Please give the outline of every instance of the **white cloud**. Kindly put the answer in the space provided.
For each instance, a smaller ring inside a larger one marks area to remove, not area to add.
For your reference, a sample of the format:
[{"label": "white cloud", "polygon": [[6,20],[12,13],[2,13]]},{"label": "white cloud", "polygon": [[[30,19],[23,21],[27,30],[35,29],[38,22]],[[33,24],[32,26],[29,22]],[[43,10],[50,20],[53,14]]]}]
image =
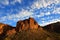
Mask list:
[{"label": "white cloud", "polygon": [[34,2],[31,7],[33,9],[37,8],[38,9],[42,7],[46,7],[51,4],[54,3],[56,4],[60,2],[60,0],[38,0]]},{"label": "white cloud", "polygon": [[52,23],[60,22],[60,20],[58,19],[53,19],[48,22],[43,21],[41,21],[45,23],[39,25],[44,26],[45,26]]},{"label": "white cloud", "polygon": [[39,17],[37,18],[44,16],[46,14],[43,13],[38,14],[40,15],[34,15],[34,17]]},{"label": "white cloud", "polygon": [[7,0],[0,0],[0,4],[1,3],[5,5],[8,5],[9,3],[9,1]]},{"label": "white cloud", "polygon": [[16,2],[21,3],[22,0],[15,0],[10,3],[11,4],[15,4]]},{"label": "white cloud", "polygon": [[14,1],[10,0],[12,1],[10,3],[9,0],[0,0],[0,3],[4,5],[15,4],[17,2],[21,3],[22,0],[12,0]]},{"label": "white cloud", "polygon": [[44,14],[46,15],[50,15],[52,13],[48,12],[46,13]]},{"label": "white cloud", "polygon": [[27,10],[24,10],[24,9],[18,14],[22,17],[31,16],[33,13]]},{"label": "white cloud", "polygon": [[46,12],[46,13],[41,12],[39,15],[35,15],[33,16],[40,18],[38,17],[42,17],[46,15],[47,16],[52,14],[50,12]]},{"label": "white cloud", "polygon": [[22,0],[15,0],[15,2],[17,2],[21,3]]},{"label": "white cloud", "polygon": [[55,8],[53,12],[51,13],[56,14],[60,14],[60,8]]},{"label": "white cloud", "polygon": [[33,9],[38,8],[38,9],[43,6],[42,5],[39,1],[37,1],[33,3],[31,7]]},{"label": "white cloud", "polygon": [[8,15],[0,18],[1,23],[2,21],[11,20],[16,21],[26,19],[33,15],[33,12],[23,9],[22,10],[22,11],[16,14]]}]

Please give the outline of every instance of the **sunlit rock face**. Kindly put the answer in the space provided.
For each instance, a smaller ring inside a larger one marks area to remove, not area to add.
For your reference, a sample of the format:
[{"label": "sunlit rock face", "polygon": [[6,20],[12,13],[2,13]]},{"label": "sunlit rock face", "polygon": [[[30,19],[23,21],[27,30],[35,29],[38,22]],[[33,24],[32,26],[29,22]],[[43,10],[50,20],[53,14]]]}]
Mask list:
[{"label": "sunlit rock face", "polygon": [[0,40],[2,40],[7,36],[8,36],[12,35],[16,33],[15,28],[7,24],[0,23]]},{"label": "sunlit rock face", "polygon": [[4,24],[0,23],[0,34],[4,33],[3,32],[3,30]]},{"label": "sunlit rock face", "polygon": [[8,31],[13,29],[14,27],[11,26],[6,24],[0,23],[0,34],[6,34],[7,32]]},{"label": "sunlit rock face", "polygon": [[16,30],[18,31],[30,29],[38,29],[38,25],[36,21],[32,18],[28,18],[30,19],[22,20],[18,21],[17,23]]},{"label": "sunlit rock face", "polygon": [[38,29],[38,25],[36,21],[32,18],[29,18],[30,25],[30,29]]},{"label": "sunlit rock face", "polygon": [[60,22],[58,22],[56,23],[50,24],[44,27],[44,29],[46,29],[50,31],[56,32],[60,33]]}]

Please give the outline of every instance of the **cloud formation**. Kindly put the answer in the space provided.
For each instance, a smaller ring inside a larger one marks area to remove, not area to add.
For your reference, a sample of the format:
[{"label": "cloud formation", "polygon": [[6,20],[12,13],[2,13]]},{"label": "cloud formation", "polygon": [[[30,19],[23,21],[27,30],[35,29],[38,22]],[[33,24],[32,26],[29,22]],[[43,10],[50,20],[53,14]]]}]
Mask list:
[{"label": "cloud formation", "polygon": [[15,4],[17,2],[21,3],[21,0],[11,0],[13,1],[5,0],[0,0],[0,3],[4,5]]},{"label": "cloud formation", "polygon": [[53,12],[55,14],[60,14],[60,8],[55,8]]},{"label": "cloud formation", "polygon": [[10,20],[16,21],[26,19],[33,15],[33,12],[26,10],[22,9],[21,12],[20,12],[16,14],[8,15],[0,18],[2,22],[3,21]]},{"label": "cloud formation", "polygon": [[42,7],[46,7],[53,3],[58,4],[60,1],[60,0],[37,0],[32,4],[31,8],[34,9],[36,8],[39,9]]},{"label": "cloud formation", "polygon": [[[0,18],[0,22],[14,21],[14,22],[17,22],[18,20],[24,20],[24,19],[28,19],[29,17],[32,17],[36,19],[39,19],[40,20],[40,22],[39,21],[36,21],[39,22],[40,25],[44,24],[44,25],[46,25],[51,23],[54,23],[54,22],[60,21],[60,19],[55,18],[56,15],[55,14],[60,14],[60,7],[58,8],[56,7],[56,5],[60,4],[60,0],[37,0],[33,2],[33,4],[29,6],[27,6],[27,9],[26,6],[27,4],[26,5],[22,5],[22,9],[20,4],[22,4],[22,0],[14,0],[10,2],[11,1],[5,0],[5,1],[0,1],[0,3],[4,4],[4,5],[7,5],[8,7],[13,7],[12,10],[10,12],[9,11],[7,15]],[[19,8],[16,6],[18,9],[16,9],[14,8],[15,5],[18,5],[14,3],[18,2],[20,6],[19,6],[20,8]],[[14,6],[8,6],[9,4],[15,4]],[[14,11],[16,12],[16,14],[15,13],[13,13]],[[18,10],[19,9],[21,8],[21,10]],[[13,10],[13,8],[15,9]],[[10,24],[12,24],[12,22]],[[59,17],[58,15],[57,16]],[[15,10],[17,10],[15,11]],[[12,13],[10,14],[10,13]],[[23,6],[24,6],[24,7]],[[25,8],[24,8],[25,7]],[[26,8],[26,9],[25,8]],[[16,11],[17,11],[17,12]],[[42,22],[42,23],[41,23]]]}]

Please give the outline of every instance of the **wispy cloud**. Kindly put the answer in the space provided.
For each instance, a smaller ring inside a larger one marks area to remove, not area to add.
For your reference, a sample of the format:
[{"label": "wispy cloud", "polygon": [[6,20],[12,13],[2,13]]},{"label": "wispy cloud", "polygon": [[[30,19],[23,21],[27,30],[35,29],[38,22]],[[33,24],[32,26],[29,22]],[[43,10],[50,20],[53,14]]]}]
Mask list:
[{"label": "wispy cloud", "polygon": [[11,0],[11,2],[8,0],[0,0],[0,3],[4,5],[15,4],[17,2],[21,3],[22,0]]},{"label": "wispy cloud", "polygon": [[53,19],[48,22],[43,21],[43,23],[39,25],[44,26],[45,26],[52,23],[60,22],[60,19]]},{"label": "wispy cloud", "polygon": [[15,4],[16,2],[21,3],[23,1],[21,0],[13,0],[15,1],[11,1],[10,4]]},{"label": "wispy cloud", "polygon": [[60,8],[55,8],[53,12],[51,13],[56,14],[60,14]]},{"label": "wispy cloud", "polygon": [[8,15],[0,18],[2,22],[3,21],[10,20],[16,21],[26,19],[34,14],[33,13],[33,12],[23,9],[22,8],[21,12],[20,12],[16,14]]},{"label": "wispy cloud", "polygon": [[42,7],[46,7],[53,3],[55,3],[56,4],[60,2],[59,0],[38,0],[34,2],[31,7],[33,9],[38,8],[36,9],[40,9]]},{"label": "wispy cloud", "polygon": [[6,5],[10,4],[9,3],[9,0],[0,0],[0,3]]}]

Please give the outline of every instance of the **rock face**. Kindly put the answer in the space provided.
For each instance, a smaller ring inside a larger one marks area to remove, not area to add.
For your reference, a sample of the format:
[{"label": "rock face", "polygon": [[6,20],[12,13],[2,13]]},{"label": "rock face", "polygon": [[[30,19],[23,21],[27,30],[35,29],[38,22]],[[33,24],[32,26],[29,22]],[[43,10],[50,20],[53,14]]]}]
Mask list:
[{"label": "rock face", "polygon": [[6,32],[15,28],[9,25],[0,23],[0,35],[4,35],[8,33]]},{"label": "rock face", "polygon": [[0,40],[2,40],[7,36],[11,35],[16,32],[16,31],[12,29],[16,29],[15,28],[11,26],[6,24],[0,23]]},{"label": "rock face", "polygon": [[16,27],[12,27],[12,26],[6,24],[0,23],[0,36],[5,35],[11,35],[15,33],[20,31],[27,30],[38,29],[38,27],[40,27],[36,21],[32,18],[28,18],[30,19],[22,20],[18,21]]},{"label": "rock face", "polygon": [[7,36],[12,35],[16,33],[16,30],[14,29],[10,30],[8,30],[6,35],[9,35]]},{"label": "rock face", "polygon": [[30,29],[38,29],[38,25],[36,21],[32,18],[28,18],[30,19],[22,20],[24,21],[21,20],[17,22],[16,30],[18,31]]},{"label": "rock face", "polygon": [[60,22],[56,22],[58,23],[54,23],[46,26],[43,28],[46,29],[50,31],[56,32],[60,33]]}]

